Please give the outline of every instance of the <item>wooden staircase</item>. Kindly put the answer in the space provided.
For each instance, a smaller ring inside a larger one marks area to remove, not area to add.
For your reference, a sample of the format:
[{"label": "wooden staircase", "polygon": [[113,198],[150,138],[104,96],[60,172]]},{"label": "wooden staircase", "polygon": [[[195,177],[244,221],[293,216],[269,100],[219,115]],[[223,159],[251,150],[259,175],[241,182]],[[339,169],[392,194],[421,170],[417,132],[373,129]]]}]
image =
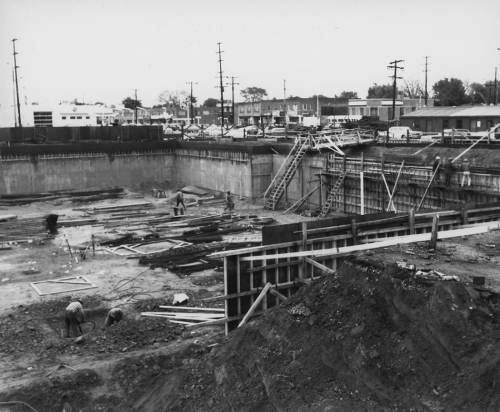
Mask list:
[{"label": "wooden staircase", "polygon": [[342,172],[342,173],[337,180],[334,186],[331,190],[325,203],[319,215],[319,218],[325,218],[325,217],[328,213],[329,212],[334,199],[344,180],[347,172]]},{"label": "wooden staircase", "polygon": [[270,196],[265,200],[264,208],[271,210],[275,210],[276,206],[283,195],[285,190],[289,184],[293,177],[305,154],[310,147],[308,139],[305,139],[302,143],[298,138],[296,143],[292,149],[292,151],[296,151],[291,161],[286,168],[284,173],[279,179]]}]

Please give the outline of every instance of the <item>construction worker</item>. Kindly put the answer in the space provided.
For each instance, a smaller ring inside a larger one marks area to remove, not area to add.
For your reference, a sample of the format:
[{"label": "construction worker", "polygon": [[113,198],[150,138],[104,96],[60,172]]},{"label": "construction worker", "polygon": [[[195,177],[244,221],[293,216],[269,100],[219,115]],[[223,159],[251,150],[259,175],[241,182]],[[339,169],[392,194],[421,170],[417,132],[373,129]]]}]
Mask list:
[{"label": "construction worker", "polygon": [[234,204],[231,196],[230,191],[227,191],[225,197],[226,202],[226,206],[224,209],[225,212],[228,209],[230,213],[234,208]]},{"label": "construction worker", "polygon": [[451,186],[451,182],[453,170],[453,167],[452,158],[450,158],[446,161],[445,166],[445,185],[446,187],[450,187]]},{"label": "construction worker", "polygon": [[179,189],[178,187],[176,195],[176,207],[179,208],[179,204],[181,204],[183,206],[184,210],[186,210],[186,206],[185,206],[183,198],[183,194],[180,187]]},{"label": "construction worker", "polygon": [[105,327],[109,327],[110,326],[121,321],[123,317],[123,313],[122,309],[118,308],[112,308],[108,313],[108,314],[105,321]]},{"label": "construction worker", "polygon": [[440,156],[436,156],[436,158],[433,164],[432,171],[434,177],[433,184],[436,184],[438,180],[439,176],[439,171],[437,171],[439,168],[441,160],[440,161]]},{"label": "construction worker", "polygon": [[66,307],[65,314],[66,333],[66,337],[69,338],[70,336],[70,329],[76,337],[83,335],[83,332],[80,325],[85,321],[85,318],[81,299],[77,299],[76,301],[72,302]]},{"label": "construction worker", "polygon": [[464,161],[461,166],[461,170],[463,173],[461,185],[463,188],[466,178],[468,179],[468,186],[471,186],[470,165],[468,159],[464,159]]}]

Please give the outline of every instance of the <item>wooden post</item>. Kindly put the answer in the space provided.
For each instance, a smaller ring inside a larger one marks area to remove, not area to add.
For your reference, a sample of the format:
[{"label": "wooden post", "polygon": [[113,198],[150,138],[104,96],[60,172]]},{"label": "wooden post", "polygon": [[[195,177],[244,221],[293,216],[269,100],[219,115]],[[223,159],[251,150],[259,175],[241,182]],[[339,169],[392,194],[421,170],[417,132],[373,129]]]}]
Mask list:
[{"label": "wooden post", "polygon": [[358,239],[357,233],[356,220],[354,219],[352,219],[351,224],[351,232],[352,230],[353,241],[354,245],[358,245],[359,244]]},{"label": "wooden post", "polygon": [[238,326],[239,327],[240,327],[246,323],[249,318],[250,318],[257,307],[262,300],[266,295],[272,284],[268,282],[246,314]]},{"label": "wooden post", "polygon": [[361,206],[360,215],[364,215],[365,204],[364,203],[364,160],[363,153],[361,153],[361,162],[360,167],[361,165],[360,176],[360,208]]},{"label": "wooden post", "polygon": [[468,210],[465,208],[463,208],[461,212],[462,221],[462,225],[467,225],[468,223]]},{"label": "wooden post", "polygon": [[451,135],[451,143],[454,144],[454,140],[455,130],[453,127]]},{"label": "wooden post", "polygon": [[[307,222],[302,222],[302,242],[301,251],[306,251],[307,249]],[[302,259],[301,265],[299,267],[299,278],[303,279],[307,278],[307,264],[305,260],[306,259]]]},{"label": "wooden post", "polygon": [[[345,177],[343,183],[342,181],[343,193],[343,212],[346,213],[346,179]],[[345,174],[346,170],[346,156],[344,156],[343,159],[343,171]]]},{"label": "wooden post", "polygon": [[[380,182],[380,189],[381,197],[380,195],[381,203],[381,210],[384,211],[385,211],[385,192],[383,182]],[[384,175],[384,170],[385,156],[383,153],[381,156],[381,174]]]},{"label": "wooden post", "polygon": [[436,246],[438,235],[439,217],[438,213],[434,214],[432,228],[431,238],[429,242],[429,248],[432,249],[436,250]]},{"label": "wooden post", "polygon": [[[322,210],[322,186],[323,182],[322,177],[322,170],[320,170],[320,183],[319,200],[319,209]],[[328,165],[328,160],[327,163]]]},{"label": "wooden post", "polygon": [[409,223],[410,233],[408,234],[412,235],[415,234],[415,210],[416,209],[412,208],[409,213]]}]

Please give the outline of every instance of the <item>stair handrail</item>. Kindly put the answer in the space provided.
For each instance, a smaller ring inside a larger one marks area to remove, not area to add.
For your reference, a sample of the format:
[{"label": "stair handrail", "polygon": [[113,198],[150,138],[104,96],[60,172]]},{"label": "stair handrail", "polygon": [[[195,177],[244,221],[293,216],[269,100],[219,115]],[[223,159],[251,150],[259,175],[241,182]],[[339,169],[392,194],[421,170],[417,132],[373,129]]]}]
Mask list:
[{"label": "stair handrail", "polygon": [[[282,164],[280,168],[273,179],[271,183],[262,196],[263,196],[264,200],[264,205],[266,200],[267,199],[265,199],[268,192],[271,188],[277,179],[281,172],[281,171],[286,164],[288,160],[292,154],[300,144],[300,138],[298,135],[295,140],[295,144],[294,145],[290,151],[287,157]],[[307,138],[306,138],[303,145],[302,146],[307,142]]]}]

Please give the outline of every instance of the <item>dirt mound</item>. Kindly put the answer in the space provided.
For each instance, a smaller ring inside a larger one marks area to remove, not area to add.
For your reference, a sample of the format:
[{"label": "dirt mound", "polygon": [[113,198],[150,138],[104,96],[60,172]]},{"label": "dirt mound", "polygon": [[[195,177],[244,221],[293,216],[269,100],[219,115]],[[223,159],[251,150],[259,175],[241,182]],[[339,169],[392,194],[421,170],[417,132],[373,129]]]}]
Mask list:
[{"label": "dirt mound", "polygon": [[[499,303],[488,293],[481,293],[465,283],[453,282],[439,282],[423,285],[409,272],[394,265],[386,268],[359,260],[345,263],[338,277],[330,277],[314,282],[291,299],[250,324],[232,333],[225,344],[210,355],[208,359],[187,371],[174,394],[179,410],[194,411],[397,411],[497,411],[500,404],[500,395],[495,387],[500,378],[498,366],[500,359],[498,320],[500,316]],[[158,387],[165,385],[164,381],[158,381]],[[164,411],[153,408],[146,411]]]}]

